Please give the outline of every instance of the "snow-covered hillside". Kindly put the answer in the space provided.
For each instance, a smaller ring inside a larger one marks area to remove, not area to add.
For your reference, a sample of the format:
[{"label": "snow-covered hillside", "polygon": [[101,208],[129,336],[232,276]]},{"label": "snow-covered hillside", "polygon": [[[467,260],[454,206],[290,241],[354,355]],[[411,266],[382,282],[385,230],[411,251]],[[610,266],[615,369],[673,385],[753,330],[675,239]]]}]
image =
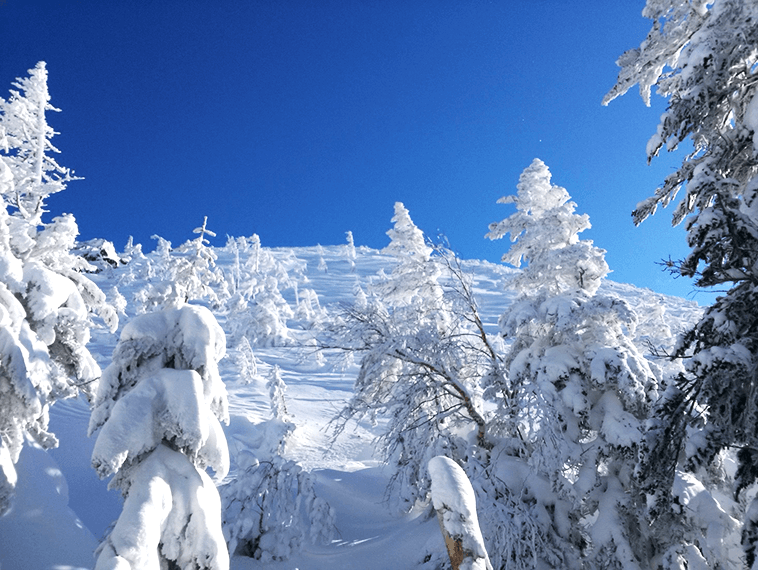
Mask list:
[{"label": "snow-covered hillside", "polygon": [[[334,440],[330,422],[351,397],[359,363],[341,352],[321,346],[314,337],[315,325],[344,305],[353,303],[359,289],[363,292],[392,272],[396,259],[389,254],[363,247],[337,246],[286,249],[260,248],[258,261],[278,271],[277,285],[288,309],[280,311],[284,322],[272,324],[270,340],[252,343],[252,360],[227,313],[219,311],[216,316],[227,334],[228,355],[220,362],[220,373],[227,387],[231,420],[225,430],[233,462],[228,481],[237,476],[249,456],[258,456],[281,436],[282,423],[272,418],[271,378],[278,373],[286,388],[284,399],[287,421],[295,425],[287,440],[284,456],[310,474],[315,495],[328,502],[336,516],[336,530],[330,543],[315,545],[305,539],[299,552],[293,549],[288,560],[265,562],[242,556],[233,556],[231,566],[236,569],[256,568],[313,570],[322,569],[406,569],[439,567],[445,558],[445,548],[437,522],[427,502],[402,515],[387,505],[385,491],[390,475],[372,446],[383,423],[353,422]],[[19,481],[12,510],[0,519],[0,569],[27,570],[93,568],[93,551],[120,513],[122,502],[118,491],[107,491],[107,482],[100,481],[89,463],[94,441],[86,436],[90,412],[88,403],[82,398],[57,402],[51,409],[51,428],[60,440],[59,448],[46,452],[28,442],[17,466]],[[695,321],[701,313],[697,304],[606,280],[600,293],[622,298],[634,308],[640,319],[633,341],[645,353],[649,346],[669,347],[675,334]],[[481,261],[463,261],[463,269],[472,276],[473,289],[487,333],[497,335],[497,320],[517,295],[507,285],[515,270]],[[116,289],[127,300],[126,313],[121,315],[120,328],[135,314],[140,302],[139,292],[159,278],[132,248],[130,262],[116,268],[104,267],[91,277],[114,301]],[[108,365],[118,338],[104,327],[94,330],[90,348],[103,369]],[[238,246],[215,248],[217,267],[231,283],[240,270]],[[147,256],[156,259],[160,251]]]}]

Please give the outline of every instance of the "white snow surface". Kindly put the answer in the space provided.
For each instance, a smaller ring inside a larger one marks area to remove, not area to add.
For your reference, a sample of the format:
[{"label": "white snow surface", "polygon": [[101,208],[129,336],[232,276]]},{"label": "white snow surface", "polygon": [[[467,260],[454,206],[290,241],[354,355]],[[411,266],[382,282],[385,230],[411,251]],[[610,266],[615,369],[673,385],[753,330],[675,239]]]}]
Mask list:
[{"label": "white snow surface", "polygon": [[[374,451],[373,442],[381,427],[365,423],[350,426],[332,443],[328,424],[350,396],[358,365],[326,351],[318,354],[309,338],[307,327],[299,325],[296,314],[289,321],[290,338],[279,346],[253,347],[255,371],[251,378],[242,378],[233,359],[239,356],[238,348],[230,344],[218,370],[227,390],[230,424],[223,427],[231,454],[230,477],[234,477],[249,450],[258,449],[269,431],[275,431],[266,381],[274,365],[279,367],[286,389],[287,418],[296,426],[288,440],[286,456],[314,474],[316,493],[336,510],[337,539],[326,545],[307,544],[287,561],[273,561],[266,563],[242,556],[231,557],[231,569],[306,570],[330,569],[395,570],[440,567],[446,556],[442,535],[429,505],[419,505],[407,514],[392,513],[382,501],[389,476]],[[30,443],[25,446],[17,466],[19,483],[11,511],[0,519],[0,569],[5,570],[66,570],[95,568],[94,551],[124,507],[118,492],[108,490],[106,481],[100,481],[90,463],[95,440],[86,436],[91,411],[83,398],[58,402],[51,409],[51,429],[61,442],[58,448],[47,452]],[[295,285],[281,292],[292,307],[297,307],[298,287],[315,291],[319,306],[327,310],[337,304],[353,302],[357,288],[377,279],[380,271],[390,274],[395,260],[379,251],[357,246],[354,260],[342,245],[286,249],[261,248],[283,265]],[[683,329],[699,317],[701,309],[694,303],[626,285],[605,281],[599,292],[623,297],[641,316],[635,339],[660,344],[668,333]],[[473,274],[473,288],[488,332],[497,332],[497,320],[516,295],[505,287],[515,270],[482,261],[464,261],[464,268]],[[91,276],[104,292],[116,287],[131,302],[133,293],[143,285],[127,266]],[[102,369],[108,366],[120,331],[114,334],[104,326],[93,330],[89,347]],[[219,247],[217,267],[233,274],[234,253]],[[609,401],[606,420],[622,425],[626,422]],[[131,303],[121,326],[135,316]],[[159,390],[171,389],[165,378],[161,380]],[[698,512],[718,507],[698,504]],[[228,337],[224,318],[217,316]],[[212,428],[200,425],[200,431]]]}]

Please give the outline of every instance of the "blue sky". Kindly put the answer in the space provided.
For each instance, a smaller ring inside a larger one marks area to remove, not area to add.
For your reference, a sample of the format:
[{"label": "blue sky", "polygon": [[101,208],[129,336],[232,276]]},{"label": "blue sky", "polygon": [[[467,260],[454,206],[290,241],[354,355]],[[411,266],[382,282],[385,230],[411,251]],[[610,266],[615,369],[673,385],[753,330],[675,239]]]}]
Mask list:
[{"label": "blue sky", "polygon": [[519,174],[537,156],[550,167],[555,183],[566,187],[581,211],[589,214],[593,228],[581,235],[606,250],[613,279],[709,303],[710,295],[692,295],[691,281],[669,277],[655,263],[666,257],[681,258],[687,251],[683,229],[670,227],[671,212],[665,210],[635,229],[629,215],[635,204],[652,193],[681,157],[667,156],[646,164],[645,147],[665,106],[660,97],[647,109],[635,91],[603,108],[599,102],[617,78],[616,57],[643,40],[650,24],[640,15],[644,2],[633,0],[500,0],[354,0],[204,1],[0,0],[0,94],[6,97],[12,82],[41,60],[47,61],[52,103],[63,111],[49,116],[62,163],[83,178],[49,201],[51,215],[71,211],[78,221],[82,239],[103,236],[122,248],[129,235],[152,251],[156,233],[178,245],[208,216],[208,227],[219,234],[213,245],[223,245],[226,235],[259,235],[265,246],[329,245],[345,243],[345,231],[352,230],[357,245],[385,247],[395,200],[404,202],[416,224],[431,237],[442,231],[462,257],[498,261],[509,242],[484,240],[488,224],[508,216],[509,208],[495,203],[503,195],[515,193]]}]

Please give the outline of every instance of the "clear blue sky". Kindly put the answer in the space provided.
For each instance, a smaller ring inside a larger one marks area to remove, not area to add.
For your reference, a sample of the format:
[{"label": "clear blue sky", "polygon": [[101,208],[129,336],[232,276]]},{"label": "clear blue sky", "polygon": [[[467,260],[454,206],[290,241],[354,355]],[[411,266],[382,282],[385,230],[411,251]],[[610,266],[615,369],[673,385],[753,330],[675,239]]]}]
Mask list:
[{"label": "clear blue sky", "polygon": [[[12,81],[42,60],[47,62],[52,103],[63,110],[48,121],[61,134],[53,140],[62,152],[58,161],[85,178],[50,200],[51,215],[70,211],[78,220],[82,239],[103,236],[122,248],[130,234],[150,251],[155,233],[177,244],[189,239],[206,214],[220,246],[228,235],[259,235],[266,246],[328,245],[345,243],[345,231],[352,230],[357,245],[385,247],[395,200],[403,202],[426,235],[444,233],[461,256],[498,261],[509,242],[484,240],[488,224],[510,214],[496,199],[515,192],[519,174],[537,156],[551,168],[554,182],[567,188],[581,211],[589,214],[594,228],[581,235],[604,249],[615,280],[687,297],[693,289],[688,279],[673,280],[655,264],[664,257],[680,258],[687,252],[683,229],[670,229],[671,212],[665,210],[635,229],[629,216],[636,203],[649,195],[672,169],[677,157],[665,157],[646,165],[645,146],[665,105],[659,97],[648,110],[634,91],[604,108],[599,103],[616,79],[615,58],[644,39],[650,23],[641,17],[642,0],[589,0],[580,3],[557,0],[248,0],[145,0],[122,2],[95,0],[0,0],[0,94],[6,97]],[[707,304],[711,297],[701,294],[694,299]]]}]

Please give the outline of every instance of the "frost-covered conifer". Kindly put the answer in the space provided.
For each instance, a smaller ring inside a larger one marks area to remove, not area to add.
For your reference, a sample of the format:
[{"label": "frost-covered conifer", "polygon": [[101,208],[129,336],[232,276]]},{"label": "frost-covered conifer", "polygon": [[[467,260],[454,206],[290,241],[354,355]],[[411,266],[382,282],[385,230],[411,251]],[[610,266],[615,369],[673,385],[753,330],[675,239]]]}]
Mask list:
[{"label": "frost-covered conifer", "polygon": [[395,256],[397,263],[388,279],[381,286],[383,299],[386,303],[397,307],[422,304],[432,307],[440,303],[443,293],[438,281],[441,274],[441,268],[432,257],[433,248],[427,243],[423,233],[413,222],[408,211],[401,202],[397,202],[394,207],[393,226],[387,233],[392,242],[382,251]]},{"label": "frost-covered conifer", "polygon": [[99,385],[89,426],[90,435],[98,432],[91,460],[100,477],[114,475],[109,487],[120,489],[124,497],[123,512],[98,550],[97,569],[116,568],[139,570],[158,570],[172,564],[180,568],[224,570],[229,568],[229,558],[221,527],[220,499],[213,482],[205,471],[208,466],[214,470],[216,482],[224,478],[229,468],[229,456],[225,437],[220,422],[228,422],[226,391],[218,373],[217,362],[225,353],[225,335],[211,313],[203,307],[187,305],[180,308],[137,316],[124,327],[111,364],[104,372]]},{"label": "frost-covered conifer", "polygon": [[[697,1],[673,0],[648,0],[642,15],[653,20],[653,27],[640,47],[626,52],[618,60],[621,69],[617,83],[604,99],[605,104],[637,84],[647,104],[654,85],[669,105],[646,149],[650,161],[664,148],[674,150],[687,139],[695,148],[652,196],[638,204],[632,216],[637,224],[682,194],[673,216],[674,225],[685,220],[690,253],[682,262],[671,262],[672,270],[695,279],[696,286],[730,287],[727,293],[717,299],[694,328],[682,336],[672,356],[686,358],[686,373],[667,391],[657,408],[648,436],[652,460],[642,474],[650,495],[650,515],[663,544],[669,544],[668,567],[694,563],[716,568],[729,558],[728,544],[704,539],[702,533],[683,532],[670,539],[670,527],[685,522],[687,511],[679,508],[674,490],[686,476],[677,470],[687,468],[712,492],[716,483],[703,468],[718,469],[728,450],[737,448],[736,495],[753,485],[758,477],[758,387],[756,353],[758,346],[758,118],[758,4],[736,0]],[[758,536],[755,516],[746,515],[743,539],[748,566],[755,565]],[[710,528],[728,532],[728,525],[714,515]],[[755,501],[748,513],[757,511]]]},{"label": "frost-covered conifer", "polygon": [[300,322],[302,327],[307,328],[311,328],[318,325],[319,321],[324,317],[324,311],[320,305],[319,299],[316,291],[310,288],[306,288],[298,290],[298,297],[297,308],[295,315]]},{"label": "frost-covered conifer", "polygon": [[294,312],[282,294],[280,289],[294,286],[286,268],[260,246],[260,238],[254,234],[244,246],[240,248],[240,255],[248,256],[240,268],[240,282],[237,292],[227,300],[228,321],[232,337],[236,339],[246,336],[254,346],[282,345],[290,342],[290,335],[287,324],[288,319],[294,316]]},{"label": "frost-covered conifer", "polygon": [[251,346],[247,338],[243,336],[241,338],[237,348],[236,360],[242,382],[249,383],[257,376],[257,363]]},{"label": "frost-covered conifer", "polygon": [[328,271],[328,266],[324,258],[324,251],[322,246],[318,244],[318,253],[319,259],[317,268],[320,272],[327,273]]},{"label": "frost-covered conifer", "polygon": [[432,253],[432,249],[427,243],[423,233],[412,221],[409,212],[401,202],[396,202],[394,206],[394,215],[392,219],[394,226],[386,232],[392,242],[383,251],[399,258],[406,256],[413,257],[423,260],[427,260]]},{"label": "frost-covered conifer", "polygon": [[345,255],[349,263],[352,271],[355,268],[356,250],[352,231],[347,231],[346,236]]},{"label": "frost-covered conifer", "polygon": [[199,236],[177,248],[177,254],[182,257],[184,262],[178,266],[175,278],[183,290],[185,297],[189,300],[206,300],[215,306],[219,306],[221,300],[229,296],[228,286],[222,271],[216,268],[217,253],[210,247],[206,236],[214,237],[217,235],[207,228],[207,217],[204,217],[203,224],[192,231]]},{"label": "frost-covered conifer", "polygon": [[306,539],[313,543],[328,543],[334,535],[336,514],[327,502],[315,495],[313,476],[294,461],[283,458],[287,440],[296,427],[288,418],[285,399],[286,386],[278,366],[273,366],[267,383],[273,418],[261,428],[265,433],[257,449],[246,449],[236,455],[239,471],[235,479],[221,488],[224,511],[224,530],[231,552],[266,562],[274,560],[286,560],[299,551]]},{"label": "frost-covered conifer", "polygon": [[48,196],[64,189],[74,177],[54,160],[50,153],[58,152],[50,142],[54,132],[46,120],[46,111],[55,110],[50,104],[45,63],[40,62],[26,78],[18,79],[9,100],[0,99],[0,283],[0,513],[9,506],[17,475],[14,467],[27,435],[46,448],[54,447],[58,441],[47,430],[49,406],[58,399],[76,395],[80,390],[89,396],[91,384],[101,372],[86,347],[92,326],[91,313],[97,313],[112,332],[117,327],[118,316],[97,286],[80,272],[90,268],[85,260],[71,253],[78,230],[73,216],[65,214],[45,223],[42,218]]},{"label": "frost-covered conifer", "polygon": [[208,246],[208,241],[205,236],[216,236],[206,227],[207,216],[202,225],[192,231],[199,236],[183,244],[174,250],[170,242],[159,236],[152,236],[158,241],[155,252],[148,258],[148,264],[152,266],[148,270],[153,277],[152,282],[145,288],[136,294],[136,298],[140,312],[148,312],[157,309],[176,308],[189,301],[206,301],[216,308],[222,299],[229,297],[228,286],[223,272],[215,268],[216,252]]},{"label": "frost-covered conifer", "polygon": [[[512,342],[505,361],[508,369],[508,405],[501,408],[504,414],[517,414],[517,443],[514,455],[524,459],[529,467],[519,466],[515,459],[504,454],[488,468],[492,476],[504,470],[532,472],[530,477],[499,476],[509,501],[528,493],[544,511],[533,532],[544,547],[528,552],[529,566],[540,560],[555,567],[574,567],[583,564],[605,568],[647,568],[648,544],[636,509],[644,498],[635,485],[638,454],[642,444],[644,422],[657,390],[657,377],[627,335],[633,333],[637,316],[623,300],[595,294],[607,270],[603,251],[576,236],[590,225],[586,216],[577,215],[566,191],[550,183],[550,174],[543,162],[536,160],[520,176],[518,195],[500,201],[515,204],[518,211],[498,224],[490,225],[492,240],[510,232],[514,245],[503,259],[518,266],[523,258],[528,264],[514,281],[522,296],[500,318],[501,334]],[[523,546],[511,539],[509,550],[523,554]],[[518,536],[524,528],[505,529]],[[534,508],[523,511],[534,516]]]},{"label": "frost-covered conifer", "polygon": [[499,239],[509,233],[513,243],[501,260],[519,268],[524,260],[529,269],[520,273],[514,280],[514,286],[521,289],[545,288],[551,292],[557,293],[569,289],[581,289],[591,294],[596,291],[601,279],[608,273],[608,267],[604,259],[604,251],[592,246],[592,242],[578,239],[578,233],[590,228],[589,216],[574,213],[576,206],[565,189],[552,183],[548,167],[537,158],[522,173],[519,180],[517,196],[511,195],[499,199],[498,203],[515,204],[517,212],[498,223],[492,223],[486,237],[492,240]]},{"label": "frost-covered conifer", "polygon": [[12,84],[18,90],[11,90],[11,96],[7,101],[0,99],[0,132],[4,133],[3,145],[5,152],[3,159],[13,179],[13,185],[3,187],[3,197],[12,214],[11,223],[13,248],[21,255],[27,254],[35,243],[36,230],[41,224],[47,197],[64,189],[69,181],[75,180],[69,169],[60,166],[50,153],[59,153],[58,149],[52,144],[51,139],[57,133],[47,124],[46,115],[47,111],[60,111],[51,105],[47,82],[48,75],[45,62],[39,62],[29,73],[29,77],[19,78]]}]

